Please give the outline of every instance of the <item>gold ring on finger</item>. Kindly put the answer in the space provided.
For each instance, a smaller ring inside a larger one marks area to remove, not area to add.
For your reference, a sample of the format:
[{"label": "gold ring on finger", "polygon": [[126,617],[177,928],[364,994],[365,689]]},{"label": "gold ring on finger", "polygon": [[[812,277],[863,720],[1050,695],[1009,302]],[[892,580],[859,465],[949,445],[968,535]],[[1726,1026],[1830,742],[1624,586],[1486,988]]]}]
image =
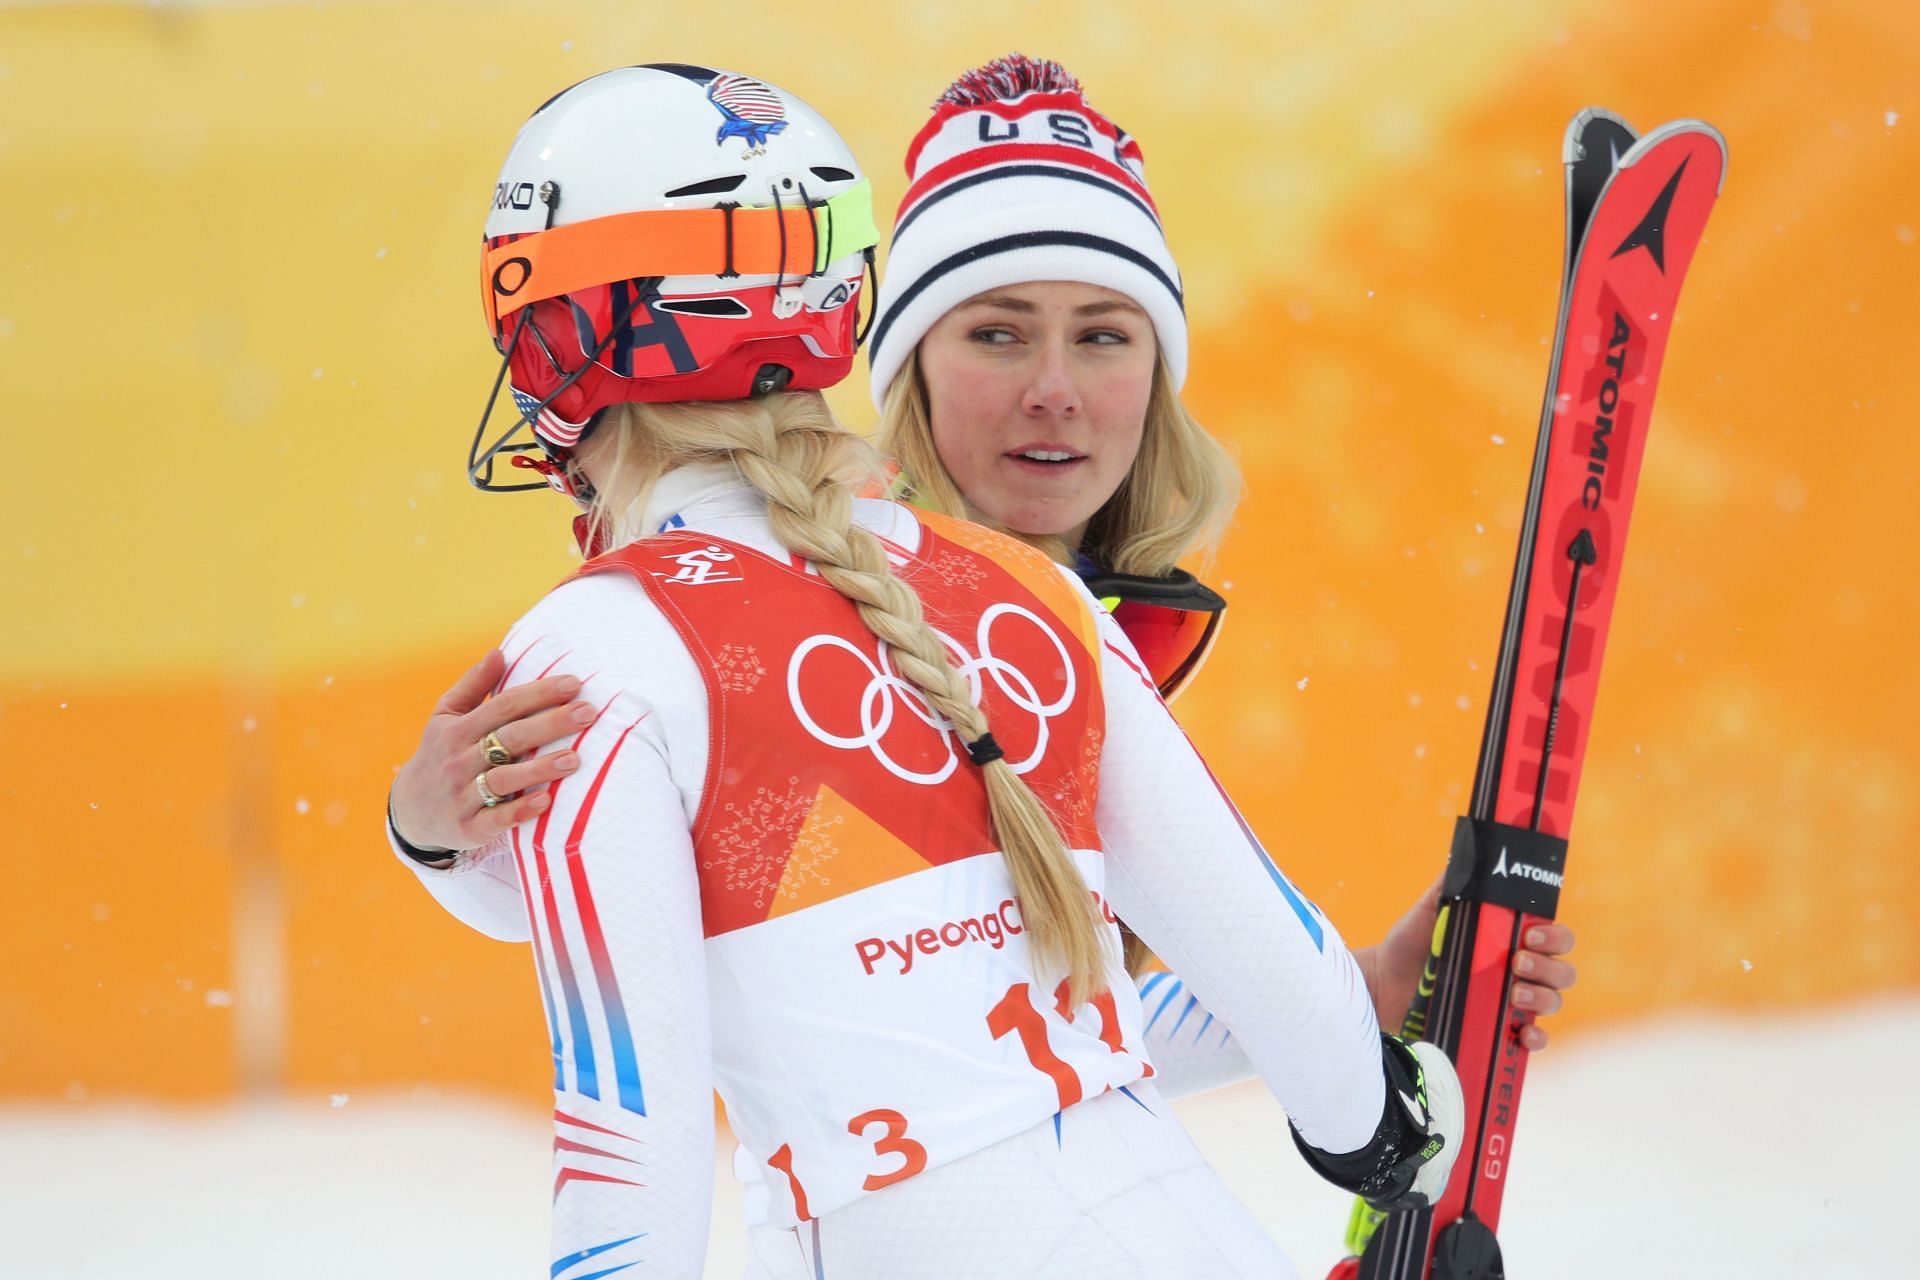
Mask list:
[{"label": "gold ring on finger", "polygon": [[513,763],[515,758],[504,746],[495,732],[490,731],[484,737],[481,744],[490,767],[499,767]]},{"label": "gold ring on finger", "polygon": [[502,803],[504,798],[494,793],[488,785],[486,772],[484,771],[476,775],[474,782],[482,805],[487,808],[495,807]]}]

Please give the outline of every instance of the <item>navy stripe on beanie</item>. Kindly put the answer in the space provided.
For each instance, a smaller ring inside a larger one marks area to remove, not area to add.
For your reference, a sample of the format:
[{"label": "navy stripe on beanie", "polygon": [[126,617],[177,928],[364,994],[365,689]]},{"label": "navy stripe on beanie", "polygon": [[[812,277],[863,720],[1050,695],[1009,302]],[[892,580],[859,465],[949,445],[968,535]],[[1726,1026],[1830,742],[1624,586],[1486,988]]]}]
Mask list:
[{"label": "navy stripe on beanie", "polygon": [[919,275],[908,288],[890,299],[887,314],[877,323],[869,344],[871,352],[876,355],[882,347],[895,319],[909,308],[915,299],[930,286],[952,272],[980,260],[1028,248],[1055,247],[1086,249],[1110,254],[1146,271],[1164,287],[1184,315],[1184,296],[1179,284],[1150,258],[1128,245],[1116,240],[1080,232],[1048,230],[1021,233],[985,241],[956,253],[930,267]]},{"label": "navy stripe on beanie", "polygon": [[1159,219],[1152,208],[1131,191],[1090,171],[1068,167],[1033,163],[1020,163],[986,169],[948,182],[925,196],[895,225],[892,240],[897,243],[905,232],[924,212],[949,196],[983,183],[997,179],[1025,177],[1051,177],[1079,182],[1119,196],[1135,206],[1142,214],[1159,226]]}]

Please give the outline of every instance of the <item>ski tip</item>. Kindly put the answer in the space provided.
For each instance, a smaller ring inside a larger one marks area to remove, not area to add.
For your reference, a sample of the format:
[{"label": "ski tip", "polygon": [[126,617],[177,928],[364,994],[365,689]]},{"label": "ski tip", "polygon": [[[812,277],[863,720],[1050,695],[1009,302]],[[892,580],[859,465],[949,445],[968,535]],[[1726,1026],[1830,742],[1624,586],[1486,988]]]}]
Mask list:
[{"label": "ski tip", "polygon": [[1720,162],[1716,179],[1715,199],[1723,192],[1728,150],[1725,137],[1715,126],[1696,119],[1684,118],[1662,124],[1642,137],[1620,161],[1619,168],[1630,168],[1662,143],[1679,136],[1691,135],[1707,138],[1718,151]]},{"label": "ski tip", "polygon": [[1609,109],[1596,106],[1590,106],[1579,111],[1568,124],[1563,140],[1562,163],[1568,165],[1574,164],[1585,158],[1586,152],[1582,140],[1590,124],[1597,120],[1609,121],[1627,134],[1629,138],[1638,138],[1637,134],[1625,118]]}]

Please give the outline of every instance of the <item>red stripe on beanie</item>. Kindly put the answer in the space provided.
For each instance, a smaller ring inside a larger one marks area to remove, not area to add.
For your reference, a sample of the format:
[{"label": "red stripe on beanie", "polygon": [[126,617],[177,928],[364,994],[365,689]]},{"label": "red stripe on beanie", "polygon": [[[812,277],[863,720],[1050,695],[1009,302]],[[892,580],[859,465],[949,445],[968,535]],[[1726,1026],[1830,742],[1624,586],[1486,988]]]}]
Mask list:
[{"label": "red stripe on beanie", "polygon": [[1006,144],[977,148],[937,165],[912,184],[903,198],[896,217],[896,223],[907,215],[914,205],[937,188],[965,174],[996,165],[1037,160],[1071,165],[1118,180],[1142,199],[1158,218],[1157,207],[1145,185],[1124,166],[1079,147],[1060,144],[1035,143],[1031,144]]}]

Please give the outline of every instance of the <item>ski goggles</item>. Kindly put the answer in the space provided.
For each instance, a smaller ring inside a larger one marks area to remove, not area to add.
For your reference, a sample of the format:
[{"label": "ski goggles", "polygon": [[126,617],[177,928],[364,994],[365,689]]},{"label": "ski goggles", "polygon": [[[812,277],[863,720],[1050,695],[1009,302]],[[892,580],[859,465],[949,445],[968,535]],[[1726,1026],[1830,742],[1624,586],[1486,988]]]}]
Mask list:
[{"label": "ski goggles", "polygon": [[1165,576],[1149,577],[1103,572],[1085,576],[1085,584],[1114,617],[1142,660],[1164,699],[1171,700],[1179,694],[1199,671],[1215,643],[1226,601],[1186,571],[1177,569]]},{"label": "ski goggles", "polygon": [[517,237],[498,236],[483,248],[482,302],[490,328],[499,336],[502,322],[517,310],[535,302],[619,280],[669,276],[774,276],[784,283],[789,277],[823,273],[835,260],[876,247],[879,237],[871,210],[871,186],[865,179],[830,199],[771,208],[734,206],[642,211],[608,215]]}]

